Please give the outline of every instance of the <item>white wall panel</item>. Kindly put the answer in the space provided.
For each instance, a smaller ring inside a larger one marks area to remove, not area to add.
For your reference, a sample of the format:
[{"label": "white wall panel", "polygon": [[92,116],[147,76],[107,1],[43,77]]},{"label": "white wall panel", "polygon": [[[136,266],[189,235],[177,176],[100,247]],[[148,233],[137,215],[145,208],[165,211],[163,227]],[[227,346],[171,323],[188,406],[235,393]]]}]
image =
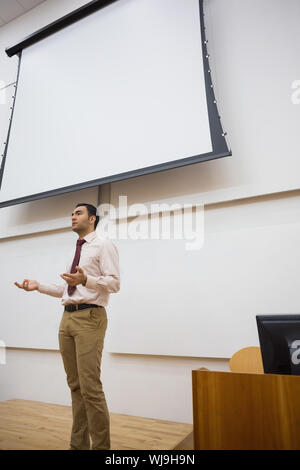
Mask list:
[{"label": "white wall panel", "polygon": [[300,227],[299,194],[285,199],[269,199],[214,207],[205,211],[204,222],[204,243],[200,250],[187,251],[185,240],[135,240],[131,239],[115,240],[121,254],[122,289],[119,295],[112,297],[110,303],[112,312],[107,347],[110,352],[191,356],[230,357],[237,350],[245,346],[258,345],[255,315],[277,313],[300,313],[299,293],[300,263],[299,245]]},{"label": "white wall panel", "polygon": [[25,237],[0,242],[1,272],[2,283],[1,288],[2,305],[1,314],[1,337],[7,346],[13,346],[33,348],[58,349],[58,341],[57,334],[59,323],[63,310],[60,299],[50,297],[36,292],[25,292],[14,285],[14,281],[22,282],[24,278],[36,279],[39,281],[61,283],[65,282],[58,275],[65,272],[67,263],[74,255],[77,236],[70,231],[54,234],[45,234],[41,236]]}]

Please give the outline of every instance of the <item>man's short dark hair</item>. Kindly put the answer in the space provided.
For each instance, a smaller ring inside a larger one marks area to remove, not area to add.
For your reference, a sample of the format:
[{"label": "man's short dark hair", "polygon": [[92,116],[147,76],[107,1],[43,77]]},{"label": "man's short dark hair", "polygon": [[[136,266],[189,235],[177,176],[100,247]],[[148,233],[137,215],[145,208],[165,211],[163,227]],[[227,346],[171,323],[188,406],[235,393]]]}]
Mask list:
[{"label": "man's short dark hair", "polygon": [[81,206],[85,206],[87,209],[89,218],[91,216],[96,216],[96,219],[94,223],[94,228],[95,230],[97,226],[99,221],[99,217],[97,214],[97,208],[94,206],[90,204],[86,203],[79,203],[75,206],[77,207]]}]

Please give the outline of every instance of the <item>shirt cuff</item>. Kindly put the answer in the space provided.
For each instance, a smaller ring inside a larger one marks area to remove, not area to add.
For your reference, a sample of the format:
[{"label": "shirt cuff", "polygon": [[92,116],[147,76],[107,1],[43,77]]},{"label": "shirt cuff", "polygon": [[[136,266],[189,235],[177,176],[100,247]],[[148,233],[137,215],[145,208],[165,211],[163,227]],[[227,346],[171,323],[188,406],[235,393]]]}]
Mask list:
[{"label": "shirt cuff", "polygon": [[48,293],[49,289],[50,288],[46,288],[49,287],[40,283],[38,284],[38,288],[37,290],[41,293]]},{"label": "shirt cuff", "polygon": [[91,289],[98,291],[104,290],[105,293],[111,293],[118,292],[119,288],[119,280],[113,277],[113,275],[107,276],[102,276],[96,277],[88,275],[87,274],[87,278],[85,286],[86,288]]}]

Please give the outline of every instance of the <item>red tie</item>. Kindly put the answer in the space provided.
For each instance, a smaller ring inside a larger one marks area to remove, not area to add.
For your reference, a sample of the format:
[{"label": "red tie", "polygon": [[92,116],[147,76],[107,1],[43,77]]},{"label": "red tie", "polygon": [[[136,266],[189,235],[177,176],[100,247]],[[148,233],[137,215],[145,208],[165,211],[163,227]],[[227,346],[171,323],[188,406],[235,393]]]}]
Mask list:
[{"label": "red tie", "polygon": [[[77,241],[75,254],[72,265],[71,269],[71,273],[76,273],[76,271],[75,267],[79,265],[81,250],[82,245],[87,241],[83,239],[78,239]],[[68,288],[68,295],[71,296],[74,292],[76,288],[76,286],[73,286],[69,285]]]}]

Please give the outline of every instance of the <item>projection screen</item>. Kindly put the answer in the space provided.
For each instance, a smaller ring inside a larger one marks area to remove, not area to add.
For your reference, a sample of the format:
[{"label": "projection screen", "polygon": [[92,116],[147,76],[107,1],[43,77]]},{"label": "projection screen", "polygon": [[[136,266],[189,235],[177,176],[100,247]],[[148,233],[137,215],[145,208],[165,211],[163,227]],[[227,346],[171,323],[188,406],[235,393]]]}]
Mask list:
[{"label": "projection screen", "polygon": [[117,0],[113,2],[93,1],[73,13],[62,18],[48,27],[35,33],[15,47],[7,50],[8,56],[18,52],[20,59],[18,81],[12,119],[1,171],[0,207],[6,206],[158,171],[230,155],[222,129],[212,86],[204,30],[202,1],[196,0]]}]

